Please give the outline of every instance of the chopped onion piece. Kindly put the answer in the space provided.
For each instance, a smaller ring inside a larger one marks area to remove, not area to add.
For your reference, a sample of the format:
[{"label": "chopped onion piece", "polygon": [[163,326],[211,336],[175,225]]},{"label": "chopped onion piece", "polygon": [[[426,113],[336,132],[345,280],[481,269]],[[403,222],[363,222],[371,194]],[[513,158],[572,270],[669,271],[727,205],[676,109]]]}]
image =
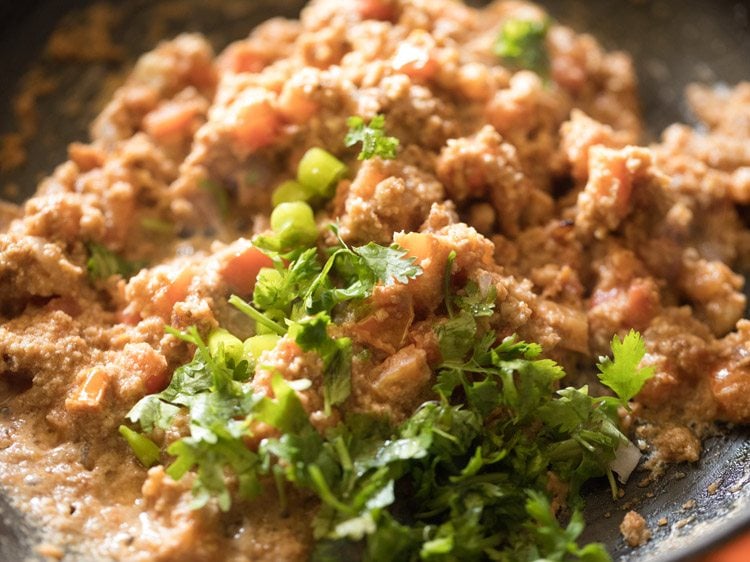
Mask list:
[{"label": "chopped onion piece", "polygon": [[641,456],[640,449],[628,440],[627,444],[621,444],[617,450],[615,459],[611,462],[610,469],[618,475],[618,479],[620,483],[625,484],[632,473],[639,463]]}]

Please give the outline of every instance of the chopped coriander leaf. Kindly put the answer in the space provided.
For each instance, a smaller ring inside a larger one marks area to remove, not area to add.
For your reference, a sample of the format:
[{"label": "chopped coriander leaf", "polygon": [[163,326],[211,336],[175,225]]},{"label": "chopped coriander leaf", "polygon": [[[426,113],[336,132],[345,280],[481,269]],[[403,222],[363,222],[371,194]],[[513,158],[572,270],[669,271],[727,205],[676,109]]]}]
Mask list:
[{"label": "chopped coriander leaf", "polygon": [[279,311],[283,316],[292,318],[295,302],[299,300],[300,295],[304,294],[320,273],[321,269],[316,248],[310,248],[303,252],[287,266],[280,262],[276,263],[275,268],[265,268],[261,270],[256,281],[253,296],[253,304],[259,309],[265,311]]},{"label": "chopped coriander leaf", "polygon": [[546,18],[542,20],[510,19],[504,23],[495,41],[493,50],[494,54],[513,67],[531,70],[544,77],[549,74],[549,57],[546,45],[546,36],[550,25],[549,20]]},{"label": "chopped coriander leaf", "polygon": [[395,159],[399,141],[397,138],[385,135],[385,117],[380,114],[372,118],[367,126],[361,117],[357,116],[352,116],[347,119],[347,124],[349,130],[344,140],[345,146],[350,147],[358,143],[362,143],[362,147],[358,157],[359,160],[365,160],[377,156],[383,159]]},{"label": "chopped coriander leaf", "polygon": [[[229,302],[275,334],[254,336],[242,342],[226,330],[216,329],[205,343],[194,327],[185,332],[168,331],[196,348],[193,361],[177,369],[167,389],[139,401],[127,416],[146,432],[173,425],[177,416],[185,416],[189,433],[167,445],[166,452],[174,458],[165,470],[175,480],[194,471],[194,508],[215,500],[219,508],[226,511],[235,497],[250,499],[259,493],[263,481],[273,480],[284,510],[288,485],[316,494],[322,505],[312,523],[317,543],[311,559],[330,560],[333,544],[339,552],[355,552],[352,559],[375,562],[382,559],[427,560],[610,560],[601,544],[577,545],[583,526],[578,510],[563,527],[553,514],[547,492],[550,472],[569,485],[568,504],[576,510],[581,504],[580,489],[585,480],[606,475],[613,482],[611,464],[627,440],[618,427],[617,407],[635,390],[630,379],[642,377],[638,366],[645,350],[637,333],[613,342],[614,360],[601,366],[602,378],[621,398],[590,396],[586,387],[556,389],[565,374],[561,366],[543,357],[540,345],[510,337],[498,342],[486,319],[494,314],[495,292],[472,282],[449,296],[453,313],[435,327],[443,362],[435,369],[435,395],[399,424],[340,408],[341,423],[322,434],[313,426],[298,394],[310,388],[310,380],[285,381],[279,373],[272,373],[270,395],[254,394],[250,381],[261,353],[276,346],[281,336],[294,340],[304,351],[317,353],[323,361],[322,394],[327,415],[351,394],[352,341],[338,336],[332,325],[336,305],[371,295],[376,284],[405,283],[422,273],[401,248],[372,245],[350,248],[341,238],[324,263],[314,247],[298,253],[286,263],[279,258],[259,274],[252,305],[233,295]],[[247,447],[258,424],[272,426],[278,433],[261,440],[255,451]],[[239,487],[231,492],[226,477],[231,475]]]},{"label": "chopped coriander leaf", "polygon": [[236,295],[231,295],[228,301],[230,304],[264,327],[268,329],[272,333],[282,336],[287,332],[286,328],[275,322],[266,315],[254,308],[240,297]]},{"label": "chopped coriander leaf", "polygon": [[388,286],[398,283],[406,284],[410,280],[421,274],[421,267],[415,264],[416,258],[407,256],[407,251],[396,244],[386,247],[371,242],[366,245],[354,249],[354,253],[359,256],[379,281]]},{"label": "chopped coriander leaf", "polygon": [[528,534],[516,547],[517,548],[515,560],[522,561],[551,560],[580,560],[586,562],[608,562],[610,558],[604,546],[598,543],[592,543],[580,548],[575,541],[583,531],[584,525],[581,513],[577,510],[573,513],[567,526],[563,528],[555,517],[549,502],[545,496],[535,491],[529,491],[525,507],[527,513],[531,519],[526,526]]},{"label": "chopped coriander leaf", "polygon": [[151,232],[158,234],[173,234],[175,227],[173,223],[160,219],[152,217],[142,217],[140,223],[142,228]]},{"label": "chopped coriander leaf", "polygon": [[324,386],[323,390],[324,402],[324,412],[330,416],[331,406],[344,402],[349,396],[351,389],[351,376],[352,344],[349,338],[333,338],[328,335],[328,327],[331,323],[330,316],[322,312],[312,316],[304,318],[293,324],[290,332],[303,350],[308,351],[316,351],[324,362]]},{"label": "chopped coriander leaf", "polygon": [[204,178],[199,183],[199,188],[205,191],[211,195],[220,213],[221,217],[226,218],[229,214],[230,206],[229,197],[225,188],[218,183],[210,179]]},{"label": "chopped coriander leaf", "polygon": [[[312,314],[322,311],[330,312],[337,304],[356,299],[363,299],[370,296],[378,282],[389,285],[395,282],[406,283],[422,274],[422,269],[414,263],[414,258],[408,257],[405,250],[394,244],[386,247],[371,243],[363,247],[351,248],[340,240],[341,247],[334,249],[318,275],[308,286],[303,301],[306,312]],[[330,278],[335,271],[341,280],[341,287],[334,286]],[[334,232],[339,232],[333,227]]]},{"label": "chopped coriander leaf", "polygon": [[151,432],[154,427],[169,428],[178,412],[184,411],[188,413],[190,435],[173,442],[167,449],[167,453],[176,457],[167,468],[168,475],[177,479],[193,468],[197,468],[197,478],[194,485],[194,507],[200,507],[215,496],[222,510],[228,509],[231,501],[224,474],[225,469],[231,470],[238,476],[240,496],[250,498],[258,492],[257,474],[254,468],[258,461],[257,455],[245,446],[244,437],[249,436],[247,415],[256,408],[260,398],[254,396],[247,382],[249,375],[247,361],[235,361],[225,353],[213,356],[194,327],[186,332],[169,331],[197,347],[193,361],[176,370],[168,387],[160,393],[143,397],[126,416],[134,423],[139,423],[144,431]]},{"label": "chopped coriander leaf", "polygon": [[639,333],[631,329],[629,333],[621,340],[615,335],[612,340],[611,347],[613,354],[613,360],[606,357],[600,358],[600,362],[597,366],[600,371],[599,378],[601,382],[613,390],[619,398],[624,406],[641,390],[646,381],[654,375],[654,368],[650,366],[643,367],[639,366],[646,353],[645,343]]},{"label": "chopped coriander leaf", "polygon": [[142,261],[129,261],[111,251],[101,244],[92,242],[86,244],[89,254],[89,258],[87,261],[87,268],[90,278],[94,280],[106,279],[113,275],[119,275],[126,279],[132,276],[147,264]]}]

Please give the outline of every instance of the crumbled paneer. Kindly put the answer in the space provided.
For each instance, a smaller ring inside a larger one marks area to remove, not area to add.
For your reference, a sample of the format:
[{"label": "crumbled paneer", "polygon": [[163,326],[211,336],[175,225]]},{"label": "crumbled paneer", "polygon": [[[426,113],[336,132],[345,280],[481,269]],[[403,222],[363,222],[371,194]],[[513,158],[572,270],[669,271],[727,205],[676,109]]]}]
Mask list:
[{"label": "crumbled paneer", "polygon": [[629,546],[634,547],[641,546],[650,540],[652,533],[648,528],[645,519],[637,512],[631,509],[624,517],[619,530]]}]

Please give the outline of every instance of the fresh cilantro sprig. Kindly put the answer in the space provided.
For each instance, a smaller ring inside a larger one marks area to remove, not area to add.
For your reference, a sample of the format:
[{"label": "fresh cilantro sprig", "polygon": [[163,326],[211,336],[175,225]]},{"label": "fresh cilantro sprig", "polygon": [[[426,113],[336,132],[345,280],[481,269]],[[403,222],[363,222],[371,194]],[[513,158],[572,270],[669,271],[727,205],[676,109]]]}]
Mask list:
[{"label": "fresh cilantro sprig", "polygon": [[324,414],[330,415],[332,406],[342,403],[348,398],[351,391],[351,376],[352,344],[351,339],[344,337],[334,338],[329,335],[328,330],[331,323],[330,317],[324,311],[312,316],[308,316],[293,324],[291,329],[293,337],[304,351],[316,351],[324,362],[324,384],[323,388],[324,406]]},{"label": "fresh cilantro sprig", "polygon": [[623,406],[629,409],[628,403],[641,389],[647,380],[655,374],[653,366],[639,367],[646,354],[646,348],[645,343],[639,333],[631,329],[629,333],[621,340],[614,334],[611,344],[613,358],[601,357],[600,362],[597,366],[599,370],[599,380],[614,391],[620,400]]},{"label": "fresh cilantro sprig", "polygon": [[328,334],[332,313],[335,307],[349,301],[364,299],[370,297],[378,283],[388,286],[398,283],[406,283],[422,274],[422,270],[402,247],[397,245],[383,246],[374,243],[352,248],[342,240],[335,225],[330,226],[338,241],[338,245],[330,250],[330,255],[321,266],[316,248],[311,248],[298,253],[288,264],[280,257],[276,256],[274,268],[266,268],[259,273],[253,295],[253,306],[236,296],[232,296],[230,303],[270,330],[283,336],[286,329],[284,325],[292,327],[294,339],[305,351],[316,351],[324,361],[324,412],[330,415],[331,407],[345,401],[350,392],[352,345],[348,338],[332,338]]},{"label": "fresh cilantro sprig", "polygon": [[371,242],[364,246],[350,247],[340,238],[336,225],[329,226],[338,239],[338,245],[329,250],[329,256],[321,266],[315,248],[306,250],[293,257],[287,266],[281,256],[276,258],[274,268],[260,271],[254,292],[253,303],[259,309],[274,318],[279,317],[296,321],[304,316],[323,312],[330,313],[336,305],[353,300],[360,300],[369,297],[378,283],[389,286],[395,283],[406,283],[422,274],[422,270],[404,249],[395,244],[383,246]]},{"label": "fresh cilantro sprig", "polygon": [[349,130],[345,137],[344,141],[345,147],[351,147],[358,143],[362,143],[362,147],[358,157],[359,160],[365,160],[377,156],[383,159],[395,159],[399,141],[396,137],[388,136],[384,132],[385,124],[385,118],[383,114],[378,114],[370,120],[369,124],[365,124],[365,122],[360,116],[352,116],[347,119],[347,124]]},{"label": "fresh cilantro sprig", "polygon": [[90,242],[85,245],[89,253],[89,257],[86,264],[89,276],[92,280],[99,280],[106,279],[113,275],[119,275],[126,279],[131,277],[141,269],[146,266],[146,262],[142,261],[128,261],[110,250],[103,245],[95,242]]},{"label": "fresh cilantro sprig", "polygon": [[532,70],[541,76],[546,78],[549,73],[550,62],[546,44],[546,38],[550,23],[548,18],[541,20],[511,19],[504,22],[497,37],[493,47],[494,54],[508,64],[516,68]]},{"label": "fresh cilantro sprig", "polygon": [[260,399],[254,395],[248,383],[250,375],[247,361],[236,362],[221,351],[214,357],[193,326],[186,332],[179,332],[170,328],[169,332],[197,348],[192,361],[176,370],[167,388],[159,393],[143,397],[127,414],[128,419],[148,433],[155,428],[167,429],[172,426],[177,415],[183,412],[189,417],[189,434],[168,446],[166,452],[175,458],[165,471],[174,479],[179,479],[191,469],[198,470],[194,486],[194,507],[201,507],[214,496],[222,510],[227,510],[231,503],[231,496],[225,481],[225,470],[230,470],[238,476],[241,497],[253,497],[259,490],[255,468],[258,462],[257,454],[248,449],[242,438],[250,435],[247,416],[254,410]]}]

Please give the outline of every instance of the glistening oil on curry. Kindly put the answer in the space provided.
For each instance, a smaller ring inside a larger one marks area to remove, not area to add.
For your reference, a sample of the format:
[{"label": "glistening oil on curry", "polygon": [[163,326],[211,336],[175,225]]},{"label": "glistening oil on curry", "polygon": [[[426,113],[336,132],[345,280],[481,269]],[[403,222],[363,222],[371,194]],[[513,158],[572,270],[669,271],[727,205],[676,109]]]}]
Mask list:
[{"label": "glistening oil on curry", "polygon": [[[686,95],[703,128],[674,125],[654,146],[642,147],[633,68],[626,54],[605,52],[591,36],[575,34],[530,4],[500,1],[480,10],[451,1],[317,0],[302,11],[299,21],[272,19],[216,56],[202,36],[184,34],[143,56],[92,127],[92,142],[71,144],[68,158],[20,210],[3,206],[0,215],[0,378],[2,385],[0,481],[54,544],[104,560],[508,560],[563,559],[608,560],[603,546],[580,544],[580,485],[596,476],[616,490],[642,455],[656,474],[664,463],[698,459],[701,434],[716,421],[750,422],[744,284],[750,238],[738,210],[750,201],[750,87],[718,90],[696,85]],[[641,519],[629,513],[624,530],[635,545],[649,537]]]}]

